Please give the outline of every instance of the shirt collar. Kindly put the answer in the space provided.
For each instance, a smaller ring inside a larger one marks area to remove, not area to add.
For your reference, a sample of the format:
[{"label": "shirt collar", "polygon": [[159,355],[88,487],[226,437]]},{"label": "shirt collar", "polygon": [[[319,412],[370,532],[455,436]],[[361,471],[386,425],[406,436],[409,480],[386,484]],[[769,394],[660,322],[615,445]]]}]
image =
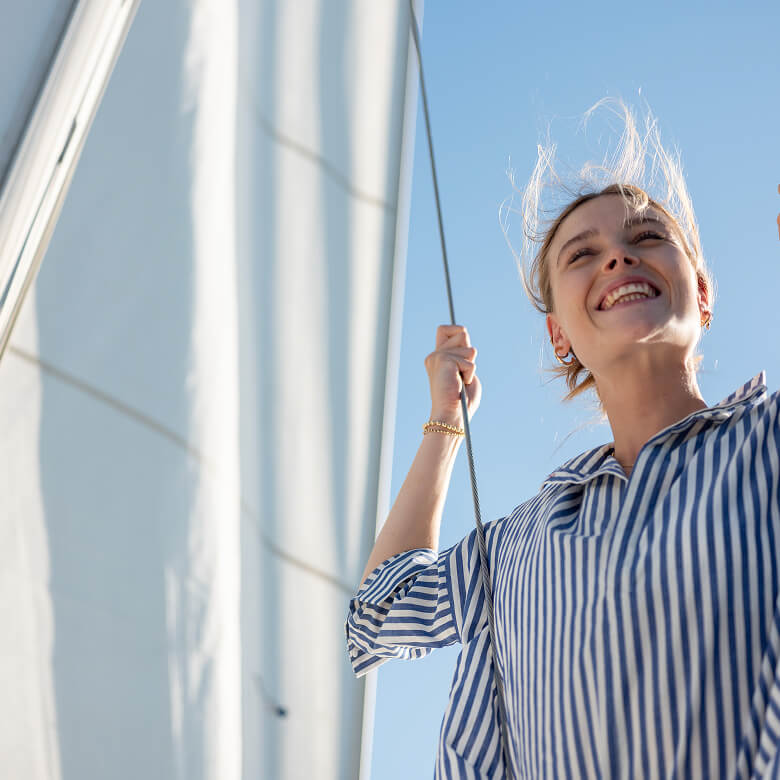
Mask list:
[{"label": "shirt collar", "polygon": [[[764,369],[716,405],[692,413],[681,420],[668,426],[653,436],[649,441],[664,437],[671,433],[684,428],[701,419],[708,419],[715,423],[723,422],[731,416],[736,409],[751,402],[761,400],[767,395],[766,373]],[[614,473],[625,478],[625,474],[616,459],[609,454],[613,446],[613,441],[586,451],[566,462],[548,476],[542,484],[542,488],[549,483],[582,483],[602,474]]]}]

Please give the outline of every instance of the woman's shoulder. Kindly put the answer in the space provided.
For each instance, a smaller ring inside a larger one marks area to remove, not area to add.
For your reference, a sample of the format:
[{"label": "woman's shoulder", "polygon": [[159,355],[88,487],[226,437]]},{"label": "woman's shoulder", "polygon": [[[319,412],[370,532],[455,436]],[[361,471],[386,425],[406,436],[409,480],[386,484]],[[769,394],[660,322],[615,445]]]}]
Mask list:
[{"label": "woman's shoulder", "polygon": [[530,497],[515,507],[506,515],[485,525],[486,540],[490,541],[494,537],[498,542],[506,533],[516,531],[518,527],[532,523],[546,516],[549,504],[554,501],[556,490],[554,485],[544,484],[538,493]]},{"label": "woman's shoulder", "polygon": [[780,388],[779,388],[772,392],[767,390],[764,396],[759,396],[759,399],[756,405],[760,411],[766,414],[770,414],[776,417],[780,408]]},{"label": "woman's shoulder", "polygon": [[[766,374],[763,370],[747,383],[738,391],[721,403],[730,413],[733,424],[739,423],[744,426],[746,419],[753,436],[758,435],[762,432],[777,436],[780,432],[780,388],[771,393],[766,387]],[[732,403],[727,402],[733,398]]]}]

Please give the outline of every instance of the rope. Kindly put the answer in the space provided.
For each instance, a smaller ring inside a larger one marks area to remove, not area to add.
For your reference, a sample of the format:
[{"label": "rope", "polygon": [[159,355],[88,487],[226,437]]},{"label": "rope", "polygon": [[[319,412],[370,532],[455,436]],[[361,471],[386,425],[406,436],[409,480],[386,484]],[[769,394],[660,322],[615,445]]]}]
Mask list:
[{"label": "rope", "polygon": [[[493,650],[493,668],[499,711],[503,757],[507,777],[512,780],[514,776],[510,760],[509,742],[503,680],[498,670],[497,647],[495,632],[491,579],[484,530],[481,517],[470,431],[465,385],[463,384],[460,396],[473,500],[480,559],[483,592],[487,609],[491,646]],[[428,105],[423,74],[423,65],[418,26],[413,4],[413,0],[409,0],[410,10],[410,25],[418,58],[419,70],[419,78],[428,144],[444,269],[446,287],[451,323],[456,324],[449,268],[444,233],[442,213],[438,186]]]}]

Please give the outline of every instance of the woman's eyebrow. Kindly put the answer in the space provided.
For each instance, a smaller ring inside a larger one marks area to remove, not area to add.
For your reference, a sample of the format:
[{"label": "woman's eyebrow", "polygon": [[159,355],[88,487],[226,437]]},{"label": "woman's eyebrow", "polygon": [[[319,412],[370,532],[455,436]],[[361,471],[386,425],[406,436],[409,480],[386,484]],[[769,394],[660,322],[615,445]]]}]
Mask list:
[{"label": "woman's eyebrow", "polygon": [[[567,241],[560,249],[556,265],[558,265],[565,249],[572,244],[584,239],[593,237],[599,234],[599,231],[593,228],[590,228],[578,234]],[[666,228],[667,226],[664,221],[655,217],[645,217],[633,216],[624,221],[623,227],[626,229],[640,224],[651,223],[656,223]]]}]

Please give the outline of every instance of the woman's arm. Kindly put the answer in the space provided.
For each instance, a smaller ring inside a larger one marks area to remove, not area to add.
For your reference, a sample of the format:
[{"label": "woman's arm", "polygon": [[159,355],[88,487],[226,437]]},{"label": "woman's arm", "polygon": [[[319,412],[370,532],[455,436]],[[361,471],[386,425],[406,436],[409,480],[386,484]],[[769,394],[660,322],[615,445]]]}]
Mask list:
[{"label": "woman's arm", "polygon": [[[437,551],[442,513],[453,467],[462,437],[435,432],[424,435],[411,467],[377,539],[361,579],[361,584],[377,566],[397,553],[418,548],[430,548]],[[459,427],[463,424],[460,402],[461,387],[465,382],[469,417],[478,409],[481,396],[481,386],[475,372],[476,349],[471,347],[467,330],[461,326],[440,326],[437,331],[436,350],[426,357],[425,363],[429,378],[432,404],[430,419],[444,422]]]}]

